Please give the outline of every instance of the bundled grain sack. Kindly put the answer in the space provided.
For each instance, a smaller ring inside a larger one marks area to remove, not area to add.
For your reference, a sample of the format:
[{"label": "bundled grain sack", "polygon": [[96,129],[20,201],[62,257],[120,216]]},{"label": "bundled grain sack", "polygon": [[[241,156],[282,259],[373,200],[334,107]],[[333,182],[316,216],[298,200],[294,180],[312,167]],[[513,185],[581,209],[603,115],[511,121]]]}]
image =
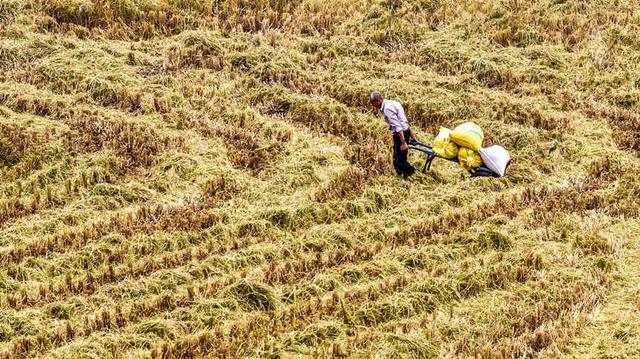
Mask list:
[{"label": "bundled grain sack", "polygon": [[468,171],[479,167],[483,164],[482,159],[479,153],[471,149],[467,148],[460,148],[458,154],[458,160],[460,164],[464,169]]},{"label": "bundled grain sack", "polygon": [[447,128],[441,127],[438,135],[435,139],[433,146],[434,153],[440,157],[448,159],[454,159],[458,154],[458,147],[449,137],[451,130]]},{"label": "bundled grain sack", "polygon": [[458,126],[452,131],[449,136],[451,140],[461,147],[465,147],[471,149],[475,151],[479,151],[482,145],[484,138],[484,134],[482,129],[476,124],[472,122],[467,122]]},{"label": "bundled grain sack", "polygon": [[487,148],[482,148],[479,152],[482,160],[486,167],[493,171],[495,173],[501,176],[505,176],[506,168],[509,163],[511,159],[509,154],[507,150],[502,147],[498,145],[494,145]]}]

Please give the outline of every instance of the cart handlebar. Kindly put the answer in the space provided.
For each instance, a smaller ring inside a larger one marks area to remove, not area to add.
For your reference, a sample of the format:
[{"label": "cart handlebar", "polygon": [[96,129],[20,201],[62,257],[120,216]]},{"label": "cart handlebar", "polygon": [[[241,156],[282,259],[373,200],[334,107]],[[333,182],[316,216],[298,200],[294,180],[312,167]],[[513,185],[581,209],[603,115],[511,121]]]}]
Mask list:
[{"label": "cart handlebar", "polygon": [[434,148],[430,145],[419,141],[412,141],[408,143],[411,145],[421,147],[425,147],[430,149]]}]

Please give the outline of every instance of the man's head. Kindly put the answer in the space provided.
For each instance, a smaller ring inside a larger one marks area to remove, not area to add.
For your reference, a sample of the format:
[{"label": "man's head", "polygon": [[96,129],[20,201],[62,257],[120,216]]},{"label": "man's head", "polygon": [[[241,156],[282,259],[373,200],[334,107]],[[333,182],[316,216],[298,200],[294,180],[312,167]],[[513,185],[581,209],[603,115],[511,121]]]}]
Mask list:
[{"label": "man's head", "polygon": [[380,109],[384,100],[383,96],[378,92],[372,92],[370,96],[370,101],[372,106],[377,108]]}]

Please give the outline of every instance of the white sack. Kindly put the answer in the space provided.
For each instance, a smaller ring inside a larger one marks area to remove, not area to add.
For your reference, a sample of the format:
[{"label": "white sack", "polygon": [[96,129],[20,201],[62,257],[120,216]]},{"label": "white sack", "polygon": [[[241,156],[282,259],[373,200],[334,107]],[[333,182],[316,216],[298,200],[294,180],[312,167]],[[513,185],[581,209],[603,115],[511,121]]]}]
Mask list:
[{"label": "white sack", "polygon": [[510,160],[510,156],[507,150],[502,147],[498,145],[494,145],[487,148],[481,148],[479,151],[484,164],[488,168],[500,176],[504,176],[507,166]]}]

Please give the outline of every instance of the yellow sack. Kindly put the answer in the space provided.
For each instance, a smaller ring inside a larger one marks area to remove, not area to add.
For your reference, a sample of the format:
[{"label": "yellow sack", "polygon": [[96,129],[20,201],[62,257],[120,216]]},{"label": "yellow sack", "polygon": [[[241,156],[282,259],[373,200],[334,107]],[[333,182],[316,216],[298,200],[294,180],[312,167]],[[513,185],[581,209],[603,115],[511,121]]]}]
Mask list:
[{"label": "yellow sack", "polygon": [[437,156],[448,159],[452,159],[456,157],[458,153],[458,147],[455,143],[451,141],[449,137],[451,130],[447,128],[441,127],[438,136],[434,139],[433,149]]},{"label": "yellow sack", "polygon": [[471,149],[467,148],[460,148],[458,154],[458,160],[460,164],[464,169],[468,171],[475,168],[479,167],[483,164],[482,159],[479,153]]},{"label": "yellow sack", "polygon": [[472,122],[467,122],[462,124],[457,127],[451,132],[449,136],[451,140],[461,147],[465,147],[471,149],[475,151],[479,151],[482,146],[484,138],[484,134],[482,129],[476,124]]}]

